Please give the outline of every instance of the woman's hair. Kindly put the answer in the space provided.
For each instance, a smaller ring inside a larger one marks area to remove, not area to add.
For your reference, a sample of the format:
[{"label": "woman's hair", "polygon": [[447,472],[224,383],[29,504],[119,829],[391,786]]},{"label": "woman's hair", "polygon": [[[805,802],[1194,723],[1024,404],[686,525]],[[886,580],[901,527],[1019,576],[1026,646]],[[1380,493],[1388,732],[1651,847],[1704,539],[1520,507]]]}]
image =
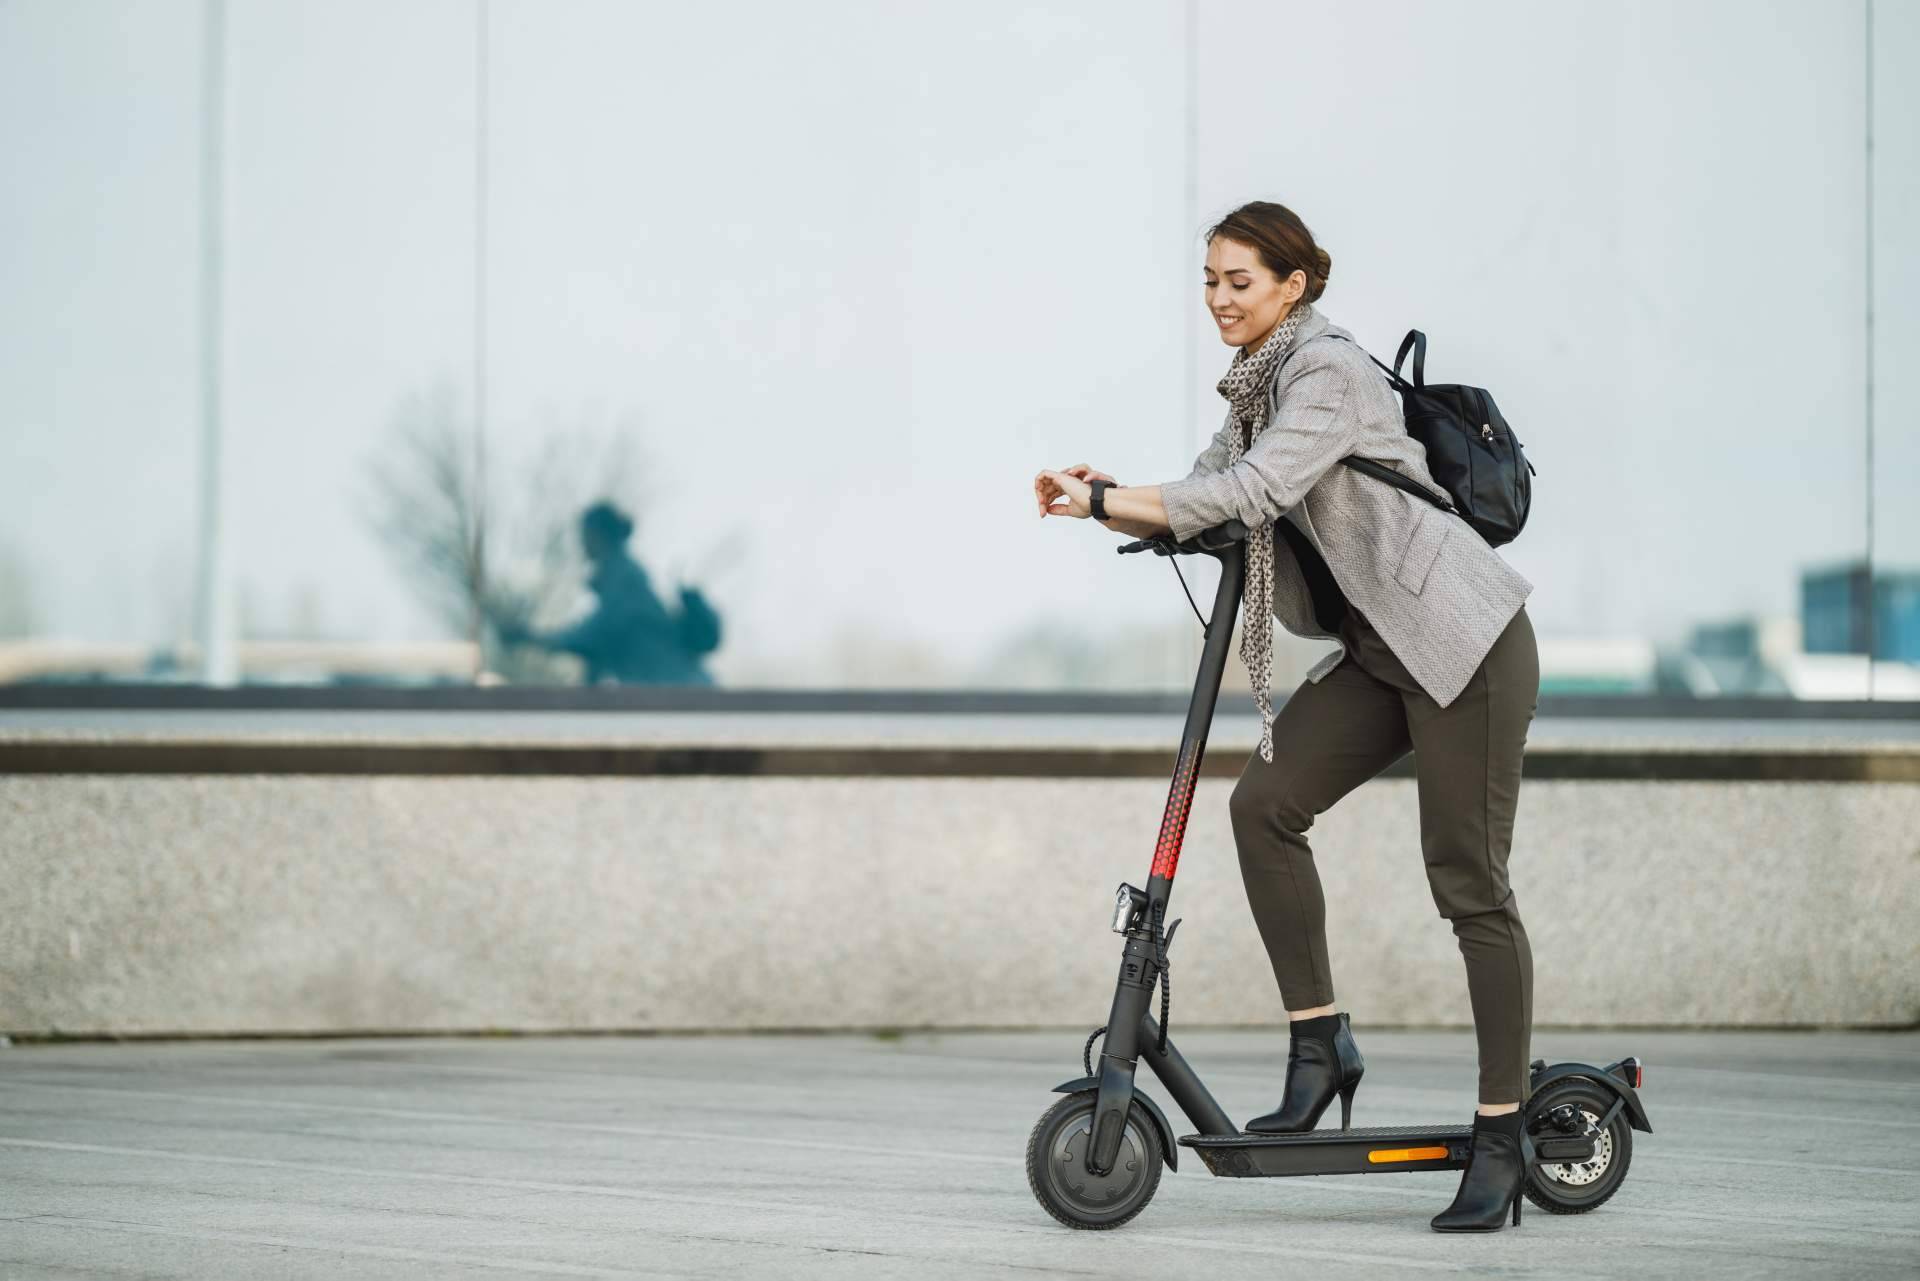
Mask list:
[{"label": "woman's hair", "polygon": [[1207,232],[1206,239],[1209,244],[1219,235],[1255,248],[1264,264],[1283,282],[1295,270],[1304,271],[1307,281],[1303,298],[1309,303],[1318,300],[1325,288],[1332,264],[1328,253],[1316,244],[1311,233],[1298,216],[1285,206],[1267,201],[1253,201],[1234,209]]},{"label": "woman's hair", "polygon": [[595,503],[582,513],[581,522],[583,529],[590,529],[604,536],[617,545],[624,543],[632,533],[633,521],[612,503],[604,500]]}]

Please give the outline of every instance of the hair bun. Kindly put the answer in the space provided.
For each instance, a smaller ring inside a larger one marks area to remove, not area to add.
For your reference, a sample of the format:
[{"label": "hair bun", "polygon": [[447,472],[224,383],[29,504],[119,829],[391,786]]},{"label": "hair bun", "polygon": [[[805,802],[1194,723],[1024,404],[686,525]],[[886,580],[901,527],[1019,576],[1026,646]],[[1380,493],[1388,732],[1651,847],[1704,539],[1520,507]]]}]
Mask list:
[{"label": "hair bun", "polygon": [[1313,252],[1314,267],[1309,280],[1307,296],[1309,302],[1317,301],[1325,289],[1332,265],[1330,255],[1323,249],[1316,246]]}]

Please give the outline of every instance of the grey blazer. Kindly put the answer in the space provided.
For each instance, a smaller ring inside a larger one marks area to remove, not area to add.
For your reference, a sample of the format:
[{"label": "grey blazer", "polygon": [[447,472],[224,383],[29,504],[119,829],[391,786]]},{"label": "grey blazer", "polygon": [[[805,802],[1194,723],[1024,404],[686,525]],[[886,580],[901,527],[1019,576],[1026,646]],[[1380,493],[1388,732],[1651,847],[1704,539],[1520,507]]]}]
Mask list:
[{"label": "grey blazer", "polygon": [[[1464,520],[1336,462],[1350,453],[1379,461],[1445,496],[1426,469],[1424,448],[1405,431],[1402,410],[1390,385],[1356,342],[1316,311],[1304,319],[1277,374],[1271,419],[1239,463],[1227,467],[1229,433],[1236,431],[1231,414],[1186,478],[1161,486],[1172,534],[1181,539],[1234,518],[1250,526],[1283,518],[1293,522],[1324,558],[1340,589],[1434,700],[1443,707],[1455,700],[1532,589]],[[1315,620],[1306,579],[1285,540],[1274,538],[1274,615],[1289,633],[1334,640]],[[1311,669],[1306,679],[1317,682],[1339,664],[1345,645]]]}]

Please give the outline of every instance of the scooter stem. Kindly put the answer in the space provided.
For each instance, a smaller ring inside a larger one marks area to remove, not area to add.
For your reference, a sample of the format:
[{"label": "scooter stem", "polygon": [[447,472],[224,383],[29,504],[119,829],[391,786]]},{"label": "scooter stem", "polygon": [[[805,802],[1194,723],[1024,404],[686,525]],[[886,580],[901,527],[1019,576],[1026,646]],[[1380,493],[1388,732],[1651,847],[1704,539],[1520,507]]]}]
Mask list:
[{"label": "scooter stem", "polygon": [[[1132,1099],[1134,1075],[1141,1049],[1140,1029],[1148,1019],[1149,998],[1159,974],[1152,942],[1165,917],[1195,788],[1227,658],[1228,647],[1242,598],[1245,546],[1242,537],[1232,537],[1222,546],[1197,548],[1221,562],[1219,582],[1148,881],[1142,924],[1127,937],[1097,1074],[1099,1081],[1086,1162],[1092,1172],[1111,1170]],[[1216,1103],[1200,1089],[1205,1102],[1195,1120],[1211,1133],[1222,1119]],[[1156,1054],[1155,1070],[1167,1062],[1167,1055]],[[1182,1059],[1175,1075],[1190,1077]]]},{"label": "scooter stem", "polygon": [[1228,648],[1243,595],[1245,543],[1237,540],[1213,553],[1222,570],[1205,636],[1203,653],[1190,703],[1147,886],[1149,920],[1163,917],[1182,847],[1189,812],[1227,660]]}]

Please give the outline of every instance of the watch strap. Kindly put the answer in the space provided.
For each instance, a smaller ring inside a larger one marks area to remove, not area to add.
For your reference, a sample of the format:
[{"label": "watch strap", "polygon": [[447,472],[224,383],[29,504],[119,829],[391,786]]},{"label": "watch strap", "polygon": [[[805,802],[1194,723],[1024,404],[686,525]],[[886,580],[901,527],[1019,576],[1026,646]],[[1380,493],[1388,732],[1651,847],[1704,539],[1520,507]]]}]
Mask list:
[{"label": "watch strap", "polygon": [[1093,517],[1103,522],[1109,519],[1105,506],[1104,497],[1106,489],[1120,487],[1114,482],[1102,479],[1096,479],[1090,482],[1090,509]]}]

